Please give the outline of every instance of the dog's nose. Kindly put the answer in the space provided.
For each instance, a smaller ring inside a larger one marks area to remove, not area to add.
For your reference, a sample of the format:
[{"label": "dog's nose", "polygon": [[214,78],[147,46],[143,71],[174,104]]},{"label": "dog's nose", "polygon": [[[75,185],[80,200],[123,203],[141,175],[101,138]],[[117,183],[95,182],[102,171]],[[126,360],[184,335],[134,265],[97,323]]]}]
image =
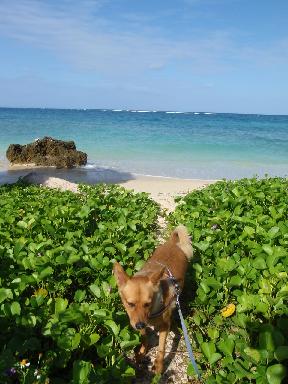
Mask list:
[{"label": "dog's nose", "polygon": [[144,329],[146,326],[147,325],[143,322],[139,322],[135,324],[136,329],[139,330]]}]

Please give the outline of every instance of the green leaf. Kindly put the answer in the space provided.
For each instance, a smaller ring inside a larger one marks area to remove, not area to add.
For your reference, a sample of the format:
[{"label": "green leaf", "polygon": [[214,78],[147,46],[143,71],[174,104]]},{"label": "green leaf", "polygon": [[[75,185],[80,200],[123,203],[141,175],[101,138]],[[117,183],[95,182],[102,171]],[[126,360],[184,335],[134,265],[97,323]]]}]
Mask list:
[{"label": "green leaf", "polygon": [[262,246],[263,250],[269,255],[271,255],[269,256],[273,255],[273,248],[268,244],[266,244]]},{"label": "green leaf", "polygon": [[86,291],[84,290],[77,290],[74,295],[74,299],[75,301],[80,302],[84,300],[86,296]]},{"label": "green leaf", "polygon": [[131,349],[133,347],[137,346],[139,344],[139,340],[137,339],[133,339],[135,340],[125,340],[120,342],[120,347],[123,349]]},{"label": "green leaf", "polygon": [[273,338],[273,330],[271,330],[269,329],[259,334],[259,345],[260,349],[263,349],[272,352],[274,352],[275,348],[275,344]]},{"label": "green leaf", "polygon": [[130,379],[135,377],[135,369],[132,367],[128,366],[125,370],[124,373],[121,374],[121,377],[127,380],[127,378],[131,378]]},{"label": "green leaf", "polygon": [[255,233],[255,229],[249,226],[245,226],[244,228],[244,232],[247,236],[252,237]]},{"label": "green leaf", "polygon": [[80,256],[79,254],[75,254],[73,253],[69,255],[67,262],[69,265],[73,264],[79,261],[80,260]]},{"label": "green leaf", "polygon": [[75,360],[73,364],[73,383],[82,384],[86,384],[90,383],[89,378],[89,376],[92,366],[91,362],[86,361],[82,360]]},{"label": "green leaf", "polygon": [[240,286],[242,283],[243,278],[239,275],[238,274],[233,276],[232,276],[229,282],[228,283],[229,286]]},{"label": "green leaf", "polygon": [[209,335],[210,339],[215,340],[219,337],[219,331],[218,329],[213,327],[213,328],[211,327],[207,329],[208,337]]},{"label": "green leaf", "polygon": [[101,291],[99,287],[95,284],[91,284],[89,287],[90,290],[92,294],[98,298],[102,297],[101,296]]},{"label": "green leaf", "polygon": [[160,375],[159,373],[155,375],[152,379],[150,384],[159,384],[159,383],[161,379],[161,373]]},{"label": "green leaf", "polygon": [[213,288],[214,289],[218,289],[222,287],[222,284],[218,281],[217,281],[215,277],[207,277],[205,280],[205,281],[208,286]]},{"label": "green leaf", "polygon": [[282,380],[286,377],[287,371],[286,367],[284,365],[280,364],[277,364],[267,367],[266,376],[269,384],[281,384]]},{"label": "green leaf", "polygon": [[237,187],[236,187],[232,189],[232,193],[237,197],[239,198],[241,195],[241,193]]},{"label": "green leaf", "polygon": [[[251,378],[253,377],[251,373],[249,373],[248,368],[244,367],[246,368],[243,367],[245,363],[243,360],[237,359],[233,364],[233,369],[236,375],[239,379],[247,378]],[[240,382],[242,382],[241,380]]]},{"label": "green leaf", "polygon": [[197,375],[197,373],[195,371],[193,364],[190,362],[189,362],[186,373],[187,373],[188,376],[192,377]]},{"label": "green leaf", "polygon": [[82,207],[78,214],[78,217],[83,218],[89,217],[88,216],[90,212],[90,207],[88,206],[82,206]]},{"label": "green leaf", "polygon": [[42,280],[48,276],[53,274],[54,270],[51,266],[49,266],[47,267],[40,272],[39,276],[39,280]]},{"label": "green leaf", "polygon": [[266,304],[268,303],[258,301],[256,304],[255,308],[256,310],[257,311],[264,314],[267,314],[269,309],[269,304]]},{"label": "green leaf", "polygon": [[13,299],[13,294],[11,290],[11,289],[0,288],[0,303],[1,303],[7,299]]},{"label": "green leaf", "polygon": [[260,256],[258,256],[253,262],[252,264],[254,268],[259,269],[259,270],[266,269],[267,267],[266,263],[264,258]]},{"label": "green leaf", "polygon": [[210,243],[206,241],[204,241],[197,243],[198,242],[194,242],[193,245],[195,247],[203,252],[205,252],[208,248],[210,245]]},{"label": "green leaf", "polygon": [[219,267],[219,272],[223,271],[228,272],[234,270],[235,266],[235,261],[231,258],[220,258],[219,260],[218,258],[217,264]]},{"label": "green leaf", "polygon": [[125,244],[121,243],[116,243],[116,246],[118,250],[122,253],[125,253],[127,250],[127,248]]},{"label": "green leaf", "polygon": [[58,314],[65,311],[68,305],[68,300],[66,299],[60,298],[56,298],[55,301],[55,314]]},{"label": "green leaf", "polygon": [[129,222],[128,225],[133,231],[136,231],[136,227],[135,223],[131,222]]},{"label": "green leaf", "polygon": [[259,285],[261,289],[261,293],[267,294],[271,294],[273,288],[269,281],[267,279],[263,278],[262,277],[259,281]]},{"label": "green leaf", "polygon": [[198,263],[194,263],[193,266],[193,270],[194,268],[197,272],[201,273],[203,270],[202,266]]},{"label": "green leaf", "polygon": [[57,343],[59,347],[67,351],[69,351],[77,349],[79,345],[81,338],[81,336],[79,332],[78,334],[74,328],[67,328],[61,335],[57,340]]},{"label": "green leaf", "polygon": [[117,336],[119,332],[120,329],[118,325],[112,320],[107,320],[103,323],[113,332],[114,336]]},{"label": "green leaf", "polygon": [[96,333],[91,334],[89,335],[90,345],[92,345],[96,343],[97,343],[100,338],[100,335]]},{"label": "green leaf", "polygon": [[272,238],[273,238],[279,233],[280,229],[278,226],[273,226],[273,227],[269,229],[268,234],[269,237]]},{"label": "green leaf", "polygon": [[81,245],[81,249],[82,248],[84,253],[87,254],[89,253],[89,249],[87,245],[87,243],[86,245],[85,243]]},{"label": "green leaf", "polygon": [[222,355],[218,353],[214,353],[210,356],[209,361],[209,363],[212,365],[216,363],[216,362],[222,358]]},{"label": "green leaf", "polygon": [[57,256],[55,260],[56,263],[61,265],[62,264],[66,264],[67,262],[67,257],[64,255],[59,255],[61,256]]},{"label": "green leaf", "polygon": [[100,310],[94,310],[93,313],[95,317],[100,318],[105,318],[109,315],[108,314],[107,310],[103,309],[98,309]]},{"label": "green leaf", "polygon": [[288,284],[282,286],[281,287],[278,293],[277,292],[277,297],[287,297],[288,295]]},{"label": "green leaf", "polygon": [[17,257],[22,249],[23,249],[27,241],[27,240],[22,237],[20,238],[15,242],[14,249],[14,253],[15,257]]},{"label": "green leaf", "polygon": [[205,356],[208,360],[209,362],[209,360],[213,354],[214,353],[216,352],[216,348],[214,343],[212,342],[204,342],[201,344],[201,348]]},{"label": "green leaf", "polygon": [[273,267],[277,262],[279,258],[278,256],[273,253],[271,254],[269,254],[266,260],[266,262],[268,266],[270,269],[273,268]]},{"label": "green leaf", "polygon": [[13,316],[16,315],[20,315],[21,313],[21,307],[19,303],[14,301],[11,305],[10,308],[11,313]]},{"label": "green leaf", "polygon": [[257,349],[253,349],[253,348],[248,347],[244,349],[244,352],[249,358],[252,362],[257,364],[261,360],[261,356],[259,351]]},{"label": "green leaf", "polygon": [[217,348],[223,353],[227,356],[232,356],[232,354],[234,350],[234,340],[230,337],[229,336],[219,342],[218,344],[217,342]]},{"label": "green leaf", "polygon": [[17,226],[23,229],[27,229],[28,225],[25,221],[24,221],[21,220],[17,222]]},{"label": "green leaf", "polygon": [[135,270],[138,271],[142,268],[145,263],[145,261],[143,260],[138,260],[135,265]]},{"label": "green leaf", "polygon": [[275,352],[274,353],[275,358],[279,361],[281,362],[285,360],[288,360],[288,346],[284,345],[286,346],[282,345],[284,346],[278,346]]}]

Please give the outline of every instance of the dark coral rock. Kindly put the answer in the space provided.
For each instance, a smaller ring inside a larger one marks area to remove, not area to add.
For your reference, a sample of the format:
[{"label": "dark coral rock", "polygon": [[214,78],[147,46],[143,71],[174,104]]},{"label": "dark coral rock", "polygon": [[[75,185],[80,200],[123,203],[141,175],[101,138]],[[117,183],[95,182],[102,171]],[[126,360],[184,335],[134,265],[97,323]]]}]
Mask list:
[{"label": "dark coral rock", "polygon": [[10,144],[6,152],[7,159],[13,164],[34,164],[38,166],[55,166],[58,168],[70,168],[77,166],[86,165],[87,161],[87,154],[77,150],[74,141],[65,141],[54,139],[50,137],[45,137],[42,139],[38,139],[34,142],[26,145]]}]

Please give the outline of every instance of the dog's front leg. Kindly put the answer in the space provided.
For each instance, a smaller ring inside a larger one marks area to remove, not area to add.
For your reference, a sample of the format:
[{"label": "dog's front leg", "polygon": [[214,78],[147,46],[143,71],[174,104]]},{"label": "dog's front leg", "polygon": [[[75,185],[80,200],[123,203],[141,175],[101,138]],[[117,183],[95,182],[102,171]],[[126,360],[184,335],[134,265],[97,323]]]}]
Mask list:
[{"label": "dog's front leg", "polygon": [[144,329],[140,331],[141,333],[141,343],[140,348],[136,351],[135,355],[136,361],[141,361],[146,354],[147,352],[148,346],[148,342],[147,338],[146,329]]},{"label": "dog's front leg", "polygon": [[159,341],[158,352],[153,366],[152,369],[155,373],[162,373],[164,368],[164,363],[165,349],[167,336],[169,332],[170,327],[170,323],[166,323],[162,324],[159,330]]}]

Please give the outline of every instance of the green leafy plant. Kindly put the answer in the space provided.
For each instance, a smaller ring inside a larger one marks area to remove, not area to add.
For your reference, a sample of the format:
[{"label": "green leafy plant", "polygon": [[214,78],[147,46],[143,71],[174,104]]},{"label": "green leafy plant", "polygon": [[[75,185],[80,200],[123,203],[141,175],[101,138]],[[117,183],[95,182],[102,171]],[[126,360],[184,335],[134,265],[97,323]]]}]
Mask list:
[{"label": "green leafy plant", "polygon": [[138,335],[129,327],[127,317],[121,307],[111,267],[115,260],[122,262],[129,271],[139,268],[155,247],[159,206],[144,194],[135,194],[117,186],[98,185],[94,186],[81,186],[79,193],[65,192],[34,186],[16,185],[0,187],[0,383],[43,383],[48,380],[59,383],[86,383],[90,382],[105,383],[109,382],[128,383],[135,374],[125,358],[125,353],[139,344]]},{"label": "green leafy plant", "polygon": [[192,274],[186,283],[194,288],[194,297],[190,297],[191,310],[189,320],[193,336],[197,340],[195,345],[206,383],[238,383],[277,384],[287,377],[288,347],[288,204],[288,180],[280,178],[268,178],[261,180],[255,178],[236,181],[220,181],[202,190],[193,192],[178,200],[178,206],[169,218],[171,227],[181,223],[186,224],[192,236],[195,255]]}]

